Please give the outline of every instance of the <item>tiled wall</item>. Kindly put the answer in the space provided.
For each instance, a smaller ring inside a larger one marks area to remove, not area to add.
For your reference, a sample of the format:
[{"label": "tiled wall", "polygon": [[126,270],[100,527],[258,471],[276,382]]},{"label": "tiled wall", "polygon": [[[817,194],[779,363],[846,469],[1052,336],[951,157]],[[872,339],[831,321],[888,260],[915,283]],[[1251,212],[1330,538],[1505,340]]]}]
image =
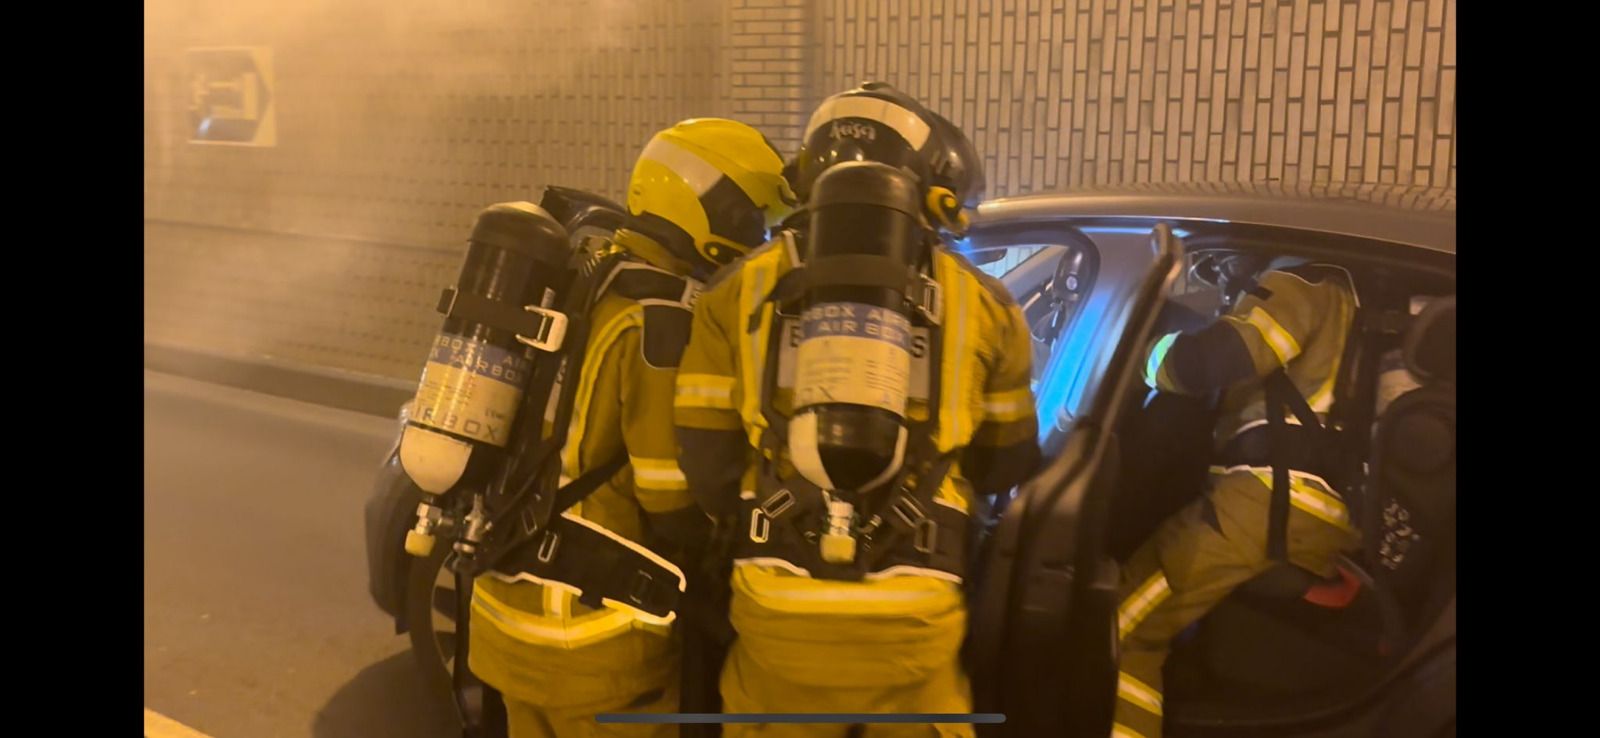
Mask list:
[{"label": "tiled wall", "polygon": [[814,0],[728,0],[731,27],[729,57],[729,74],[733,116],[758,127],[787,155],[798,148],[801,129],[814,104],[807,78],[807,57],[816,16],[808,11]]},{"label": "tiled wall", "polygon": [[1001,195],[1083,185],[1149,181],[1315,180],[1455,185],[1455,0],[1373,0],[1276,2],[1271,0],[949,0],[819,0],[821,69],[811,100],[868,78],[890,81],[925,101],[970,132],[986,159],[991,194]]},{"label": "tiled wall", "polygon": [[[226,6],[190,0],[151,0],[146,19],[145,245],[146,341],[261,356],[415,378],[436,319],[431,309],[441,286],[452,279],[475,211],[492,202],[529,198],[543,183],[570,185],[621,198],[634,157],[652,132],[686,116],[731,115],[723,4],[642,0],[477,0],[457,4],[412,0],[246,0]],[[184,50],[193,46],[263,45],[273,47],[278,145],[261,149],[187,143],[188,78]]]},{"label": "tiled wall", "polygon": [[[685,116],[732,115],[758,126],[786,153],[794,150],[811,107],[827,94],[874,77],[899,84],[967,129],[985,156],[991,195],[1125,181],[1296,179],[1454,184],[1455,1],[1449,0],[1318,2],[1127,0],[477,0],[457,4],[411,0],[244,0],[226,6],[197,0],[154,0],[146,5],[145,340],[244,355],[264,355],[397,377],[414,378],[435,319],[429,310],[439,287],[452,277],[473,212],[490,202],[524,198],[546,183],[590,188],[620,199],[633,158],[651,132]],[[201,146],[187,142],[187,47],[265,45],[273,49],[278,143],[270,148]]]}]

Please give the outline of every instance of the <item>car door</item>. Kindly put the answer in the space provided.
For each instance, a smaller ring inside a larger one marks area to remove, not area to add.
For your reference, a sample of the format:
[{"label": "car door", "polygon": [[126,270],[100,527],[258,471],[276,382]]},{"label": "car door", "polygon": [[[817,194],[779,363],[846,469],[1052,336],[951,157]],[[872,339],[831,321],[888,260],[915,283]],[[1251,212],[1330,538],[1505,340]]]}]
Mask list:
[{"label": "car door", "polygon": [[[1103,553],[1106,522],[1118,465],[1117,415],[1132,393],[1141,391],[1140,368],[1158,314],[1183,264],[1181,244],[1165,224],[1157,224],[1149,237],[1149,252],[1142,255],[1140,269],[1118,284],[1096,285],[1078,319],[1104,322],[1092,346],[1072,339],[1059,342],[1039,386],[1041,419],[1047,462],[1041,473],[1018,489],[983,548],[975,573],[967,658],[974,688],[976,712],[1003,713],[1004,723],[982,726],[992,736],[1079,736],[1102,738],[1109,734],[1116,686],[1116,621],[1118,574],[1115,562]],[[1053,384],[1071,380],[1082,394],[1069,408],[1051,394]],[[1087,332],[1098,327],[1093,321],[1080,327]]]}]

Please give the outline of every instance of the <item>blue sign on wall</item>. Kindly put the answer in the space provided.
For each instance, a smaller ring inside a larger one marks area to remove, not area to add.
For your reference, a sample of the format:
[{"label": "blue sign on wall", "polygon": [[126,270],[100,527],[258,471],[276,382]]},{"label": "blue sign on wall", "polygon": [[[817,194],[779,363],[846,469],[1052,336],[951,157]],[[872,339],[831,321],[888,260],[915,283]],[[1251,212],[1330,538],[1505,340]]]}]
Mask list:
[{"label": "blue sign on wall", "polygon": [[190,73],[189,139],[192,143],[275,146],[275,113],[272,94],[271,50],[266,47],[193,48],[187,51]]}]

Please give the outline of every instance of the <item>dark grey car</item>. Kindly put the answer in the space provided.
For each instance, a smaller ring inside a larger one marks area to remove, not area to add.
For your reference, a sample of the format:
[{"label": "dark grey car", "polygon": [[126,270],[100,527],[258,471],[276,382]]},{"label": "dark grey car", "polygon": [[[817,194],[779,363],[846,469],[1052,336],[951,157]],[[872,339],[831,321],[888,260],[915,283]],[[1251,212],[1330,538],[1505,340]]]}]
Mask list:
[{"label": "dark grey car", "polygon": [[[1359,370],[1348,382],[1354,408],[1372,397],[1379,355],[1398,355],[1422,382],[1365,426],[1367,473],[1345,496],[1366,535],[1366,548],[1342,560],[1340,576],[1327,582],[1285,565],[1240,588],[1181,638],[1166,666],[1166,735],[1453,736],[1455,716],[1454,322],[1455,264],[1454,193],[1382,186],[1268,185],[1154,185],[1012,198],[985,203],[966,247],[976,253],[1002,251],[1004,258],[984,268],[1001,276],[1025,310],[1035,340],[1035,388],[1048,467],[1004,505],[974,577],[969,658],[979,711],[1005,713],[1006,722],[985,731],[1003,736],[1106,736],[1116,692],[1117,565],[1166,517],[1199,494],[1207,469],[1215,403],[1148,392],[1139,377],[1143,350],[1153,336],[1204,323],[1221,307],[1216,290],[1189,278],[1189,269],[1204,252],[1221,249],[1310,256],[1350,270],[1362,301]],[[1408,299],[1429,296],[1440,307],[1409,318]]]}]

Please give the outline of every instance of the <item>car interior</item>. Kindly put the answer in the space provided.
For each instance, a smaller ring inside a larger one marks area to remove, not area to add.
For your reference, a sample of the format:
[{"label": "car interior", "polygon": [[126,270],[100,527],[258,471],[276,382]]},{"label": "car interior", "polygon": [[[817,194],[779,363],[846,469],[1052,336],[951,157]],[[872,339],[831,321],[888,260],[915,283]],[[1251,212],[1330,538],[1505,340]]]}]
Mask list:
[{"label": "car interior", "polygon": [[[1354,708],[1420,657],[1415,647],[1453,599],[1455,583],[1455,331],[1453,274],[1436,264],[1396,261],[1394,248],[1365,250],[1346,244],[1295,241],[1281,234],[1181,232],[1190,269],[1174,284],[1158,319],[1156,334],[1199,328],[1222,310],[1220,291],[1195,277],[1193,268],[1205,253],[1221,250],[1304,256],[1343,267],[1352,275],[1360,302],[1352,359],[1342,367],[1333,415],[1367,464],[1361,483],[1344,493],[1353,518],[1364,533],[1363,547],[1342,558],[1336,576],[1326,580],[1284,563],[1244,585],[1176,640],[1166,671],[1166,712],[1170,735],[1237,735],[1255,728],[1283,727]],[[1134,391],[1119,416],[1116,473],[1104,546],[1109,557],[1123,561],[1164,519],[1198,497],[1205,487],[1218,399]],[[1021,306],[1034,337],[1036,394],[1049,393],[1042,372],[1063,334],[1096,289],[1099,264],[1116,245],[1103,234],[1073,230],[1044,247],[1022,247],[1024,258],[1003,260],[1002,278]],[[1380,394],[1387,406],[1373,417]]]}]

